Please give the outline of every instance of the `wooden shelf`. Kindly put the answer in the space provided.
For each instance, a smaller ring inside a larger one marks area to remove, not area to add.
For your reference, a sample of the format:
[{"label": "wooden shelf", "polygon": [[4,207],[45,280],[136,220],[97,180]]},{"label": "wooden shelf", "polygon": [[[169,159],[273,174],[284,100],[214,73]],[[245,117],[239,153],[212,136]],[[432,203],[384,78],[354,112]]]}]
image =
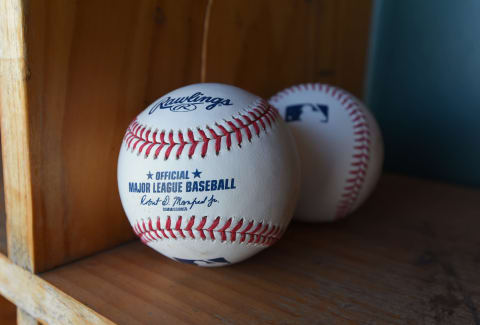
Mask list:
[{"label": "wooden shelf", "polygon": [[360,211],[346,220],[334,224],[320,225],[293,223],[282,240],[273,247],[242,263],[229,267],[210,269],[176,263],[162,256],[138,242],[130,243],[42,274],[41,277],[110,320],[122,324],[191,323],[326,323],[354,323],[398,324],[417,323],[421,318],[426,323],[479,324],[480,292],[478,230],[480,225],[479,208],[480,191],[471,190],[398,176],[387,175],[383,177],[374,195]]}]

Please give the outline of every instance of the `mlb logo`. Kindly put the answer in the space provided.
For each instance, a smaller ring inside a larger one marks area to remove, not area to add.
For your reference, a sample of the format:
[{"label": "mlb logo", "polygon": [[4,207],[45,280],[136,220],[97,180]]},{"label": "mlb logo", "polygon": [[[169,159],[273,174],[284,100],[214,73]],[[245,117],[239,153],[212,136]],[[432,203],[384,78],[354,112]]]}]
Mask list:
[{"label": "mlb logo", "polygon": [[285,122],[301,121],[301,115],[307,111],[311,111],[318,114],[320,118],[319,122],[324,123],[328,123],[328,112],[329,114],[328,106],[323,104],[305,103],[296,104],[292,105],[286,107],[285,118]]}]

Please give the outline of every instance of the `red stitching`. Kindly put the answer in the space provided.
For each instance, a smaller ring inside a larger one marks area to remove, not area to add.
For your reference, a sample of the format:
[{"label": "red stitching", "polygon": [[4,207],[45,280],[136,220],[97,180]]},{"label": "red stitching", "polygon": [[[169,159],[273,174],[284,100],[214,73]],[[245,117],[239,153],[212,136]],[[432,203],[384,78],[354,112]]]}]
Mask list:
[{"label": "red stitching", "polygon": [[[226,149],[230,150],[232,143],[232,133],[239,148],[245,140],[251,141],[253,133],[259,136],[262,131],[267,132],[267,125],[271,128],[273,124],[279,117],[278,111],[262,99],[256,106],[243,113],[239,114],[230,120],[224,120],[224,125],[215,122],[215,127],[206,126],[205,129],[197,128],[196,136],[190,128],[184,136],[182,130],[176,131],[170,130],[167,135],[165,130],[153,130],[135,120],[130,124],[124,137],[124,141],[128,149],[135,151],[139,154],[144,153],[146,159],[154,151],[154,158],[158,158],[161,154],[164,147],[167,149],[163,151],[163,157],[166,161],[172,154],[178,160],[184,152],[188,152],[188,158],[192,158],[196,151],[198,144],[202,143],[200,152],[202,159],[207,155],[210,141],[211,139],[214,144],[215,152],[217,155],[221,152],[222,146],[222,138],[225,138]],[[189,145],[188,151],[184,148]]]},{"label": "red stitching", "polygon": [[[201,152],[201,156],[202,158],[205,157],[208,149],[208,143],[210,139],[206,136],[205,132],[201,129],[198,129],[198,131],[202,139],[203,144],[202,147]],[[172,144],[175,145],[175,143]]]},{"label": "red stitching", "polygon": [[242,134],[239,128],[237,128],[235,124],[233,122],[229,121],[227,121],[227,123],[232,129],[235,133],[238,145],[241,146],[242,140]]},{"label": "red stitching", "polygon": [[266,224],[252,220],[247,223],[243,218],[236,220],[230,217],[225,220],[220,217],[216,217],[210,225],[206,227],[208,217],[204,216],[200,219],[197,227],[194,227],[197,217],[191,216],[186,226],[182,228],[182,216],[178,216],[174,222],[172,216],[167,216],[165,220],[164,227],[162,227],[161,217],[157,217],[156,223],[149,218],[146,223],[144,219],[133,224],[133,229],[136,235],[145,243],[166,239],[178,240],[183,239],[194,239],[209,240],[213,241],[218,240],[232,243],[237,242],[237,237],[239,243],[245,243],[248,236],[248,244],[264,246],[270,246],[280,238],[283,233],[283,228],[277,225]]},{"label": "red stitching", "polygon": [[343,190],[340,200],[337,205],[335,218],[340,218],[345,216],[351,211],[357,200],[365,180],[370,158],[370,147],[371,143],[370,136],[370,130],[367,118],[356,99],[352,96],[338,88],[326,84],[316,83],[314,84],[306,84],[292,87],[282,91],[271,98],[270,102],[277,102],[290,93],[302,89],[315,89],[324,93],[339,101],[342,106],[348,113],[351,119],[354,131],[354,142],[352,160],[350,164],[350,168],[347,173]]},{"label": "red stitching", "polygon": [[192,230],[191,230],[193,226],[195,221],[195,217],[193,216],[192,216],[189,221],[189,223],[188,223],[186,228],[185,229],[189,234],[192,239],[196,238],[195,237]]},{"label": "red stitching", "polygon": [[170,234],[173,239],[177,239],[177,236],[176,238],[175,234],[171,228],[171,219],[169,215],[167,218],[167,219],[165,227],[166,229]]},{"label": "red stitching", "polygon": [[213,129],[209,128],[208,129],[215,140],[215,151],[217,155],[219,154],[221,147],[221,137],[217,135],[215,131]]}]

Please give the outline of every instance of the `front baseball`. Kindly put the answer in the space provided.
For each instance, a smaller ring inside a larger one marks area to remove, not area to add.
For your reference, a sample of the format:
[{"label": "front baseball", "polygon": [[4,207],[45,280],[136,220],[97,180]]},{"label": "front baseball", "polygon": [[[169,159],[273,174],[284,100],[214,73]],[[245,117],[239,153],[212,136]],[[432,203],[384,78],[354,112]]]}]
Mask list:
[{"label": "front baseball", "polygon": [[294,86],[278,93],[270,99],[270,103],[277,108],[290,127],[295,138],[301,160],[302,176],[301,194],[294,218],[305,221],[332,221],[350,214],[363,203],[373,190],[380,175],[383,161],[383,143],[379,128],[374,118],[365,106],[351,94],[339,88],[319,83]]},{"label": "front baseball", "polygon": [[299,172],[298,159],[292,138],[277,111],[264,100],[239,88],[223,84],[205,83],[191,85],[177,89],[158,99],[137,116],[127,129],[118,159],[118,182],[120,197],[127,216],[135,232],[146,244],[164,255],[177,261],[204,266],[221,266],[242,261],[269,246],[279,239],[291,220],[297,197]]}]

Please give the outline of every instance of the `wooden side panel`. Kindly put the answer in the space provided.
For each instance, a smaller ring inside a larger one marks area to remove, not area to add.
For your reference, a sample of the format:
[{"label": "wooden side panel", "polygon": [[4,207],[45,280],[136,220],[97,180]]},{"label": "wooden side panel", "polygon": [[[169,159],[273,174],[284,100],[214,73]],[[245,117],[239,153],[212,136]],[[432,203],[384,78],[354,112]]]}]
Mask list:
[{"label": "wooden side panel", "polygon": [[[27,108],[25,50],[23,15],[23,2],[16,0],[9,0],[0,2],[0,60],[0,96],[2,148],[2,166],[4,175],[1,186],[5,188],[5,206],[3,202],[3,188],[1,197],[2,233],[2,250],[5,245],[4,237],[5,225],[8,231],[8,254],[13,261],[25,269],[32,270],[34,266],[34,249],[32,225],[32,189],[30,167],[30,158]],[[37,324],[36,320],[17,307],[17,324]],[[2,322],[15,322],[15,313],[9,316],[8,304],[2,304]],[[9,219],[5,220],[7,214]]]},{"label": "wooden side panel", "polygon": [[364,68],[366,54],[371,4],[370,0],[355,1],[351,0],[317,0],[307,1],[281,0],[259,1],[255,2],[237,0],[233,1],[213,1],[207,46],[207,81],[219,81],[237,85],[267,98],[283,88],[299,83],[310,82],[328,82],[345,88],[358,96],[362,95]]},{"label": "wooden side panel", "polygon": [[[32,163],[32,178],[34,198],[36,271],[44,270],[133,238],[133,233],[123,212],[117,192],[116,177],[116,162],[124,131],[134,116],[142,110],[150,99],[182,84],[192,82],[193,75],[183,61],[191,58],[185,52],[192,46],[199,46],[196,37],[201,38],[201,20],[193,10],[181,10],[200,5],[191,1],[184,1],[177,8],[172,1],[78,1],[30,1],[26,13],[29,76],[28,89]],[[186,21],[190,21],[189,28],[184,27]]]},{"label": "wooden side panel", "polygon": [[0,92],[2,151],[2,156],[4,176],[5,200],[5,207],[7,215],[8,249],[10,258],[16,263],[24,268],[31,270],[34,264],[33,249],[32,214],[32,189],[30,169],[30,160],[26,87],[26,75],[22,1],[16,0],[8,0],[0,3]]}]

